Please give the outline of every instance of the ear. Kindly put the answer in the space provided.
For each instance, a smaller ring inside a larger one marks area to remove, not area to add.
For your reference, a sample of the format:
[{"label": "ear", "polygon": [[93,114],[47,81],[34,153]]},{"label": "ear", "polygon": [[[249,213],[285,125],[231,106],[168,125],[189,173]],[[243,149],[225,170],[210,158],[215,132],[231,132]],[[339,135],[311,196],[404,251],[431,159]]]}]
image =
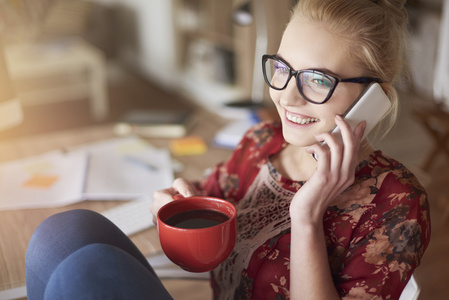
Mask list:
[{"label": "ear", "polygon": [[380,85],[386,95],[388,96],[391,88],[391,84],[387,83],[381,83],[378,85]]}]

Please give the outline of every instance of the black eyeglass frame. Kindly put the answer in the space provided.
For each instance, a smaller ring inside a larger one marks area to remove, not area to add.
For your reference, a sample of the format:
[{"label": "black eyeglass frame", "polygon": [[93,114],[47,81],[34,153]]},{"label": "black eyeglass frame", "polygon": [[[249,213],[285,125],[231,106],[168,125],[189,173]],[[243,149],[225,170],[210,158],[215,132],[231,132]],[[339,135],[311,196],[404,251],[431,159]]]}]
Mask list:
[{"label": "black eyeglass frame", "polygon": [[[384,82],[381,79],[372,77],[358,77],[342,79],[329,75],[318,70],[311,69],[301,70],[294,70],[286,61],[275,55],[270,55],[266,54],[262,56],[262,66],[264,78],[265,81],[268,86],[276,90],[284,90],[293,76],[296,80],[296,85],[302,97],[307,101],[311,103],[318,104],[323,104],[327,102],[331,97],[337,86],[339,82],[345,82],[363,84],[368,84],[374,82],[380,83]],[[305,72],[310,72],[321,75],[327,78],[329,78],[335,81],[334,86],[330,90],[326,98],[321,102],[314,101],[305,96],[302,90],[298,75]],[[285,65],[289,68],[289,76],[284,86],[280,88],[273,86],[267,75],[266,67],[265,67],[267,59],[272,59],[277,61]]]}]

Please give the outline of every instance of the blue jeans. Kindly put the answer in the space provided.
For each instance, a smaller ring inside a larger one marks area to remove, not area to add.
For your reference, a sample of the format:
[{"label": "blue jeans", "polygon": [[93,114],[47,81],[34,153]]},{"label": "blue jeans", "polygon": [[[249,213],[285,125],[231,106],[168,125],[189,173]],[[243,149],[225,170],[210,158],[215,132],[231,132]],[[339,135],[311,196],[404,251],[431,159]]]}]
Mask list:
[{"label": "blue jeans", "polygon": [[26,278],[28,300],[49,299],[173,299],[166,290],[150,265],[142,254],[129,238],[111,222],[100,214],[86,210],[72,210],[49,217],[35,230],[28,247],[26,257]]}]

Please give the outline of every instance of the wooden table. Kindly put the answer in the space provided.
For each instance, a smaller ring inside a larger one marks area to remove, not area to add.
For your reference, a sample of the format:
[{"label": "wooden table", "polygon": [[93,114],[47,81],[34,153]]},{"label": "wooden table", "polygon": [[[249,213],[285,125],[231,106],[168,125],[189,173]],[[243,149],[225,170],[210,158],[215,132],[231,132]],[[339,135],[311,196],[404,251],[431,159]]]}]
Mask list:
[{"label": "wooden table", "polygon": [[[15,289],[18,294],[23,293],[25,284],[25,256],[28,243],[36,227],[46,218],[56,213],[77,208],[85,208],[100,212],[122,203],[115,201],[88,201],[72,205],[57,208],[31,209],[12,211],[0,211],[0,299],[6,290]],[[113,137],[112,124],[108,124],[52,133],[0,142],[0,162],[21,158],[45,152],[63,147],[71,147]],[[185,166],[182,172],[174,175],[190,179],[200,179],[206,169],[229,156],[229,150],[210,147],[205,155],[195,156],[176,157]],[[208,142],[212,139],[216,131],[227,122],[209,113],[200,110],[197,125],[192,129],[191,134],[201,136]],[[143,253],[147,256],[162,252],[155,227],[131,236],[132,240]],[[159,139],[149,141],[157,147],[167,147],[169,140]]]}]

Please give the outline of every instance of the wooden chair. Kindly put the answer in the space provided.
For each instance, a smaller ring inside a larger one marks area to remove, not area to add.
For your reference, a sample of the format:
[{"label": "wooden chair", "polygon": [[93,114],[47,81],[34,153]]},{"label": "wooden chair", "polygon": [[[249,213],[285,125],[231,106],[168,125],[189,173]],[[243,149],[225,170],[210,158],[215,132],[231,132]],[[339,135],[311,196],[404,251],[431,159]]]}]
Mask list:
[{"label": "wooden chair", "polygon": [[436,105],[431,107],[421,107],[412,109],[412,112],[428,133],[430,137],[432,137],[434,142],[434,146],[431,152],[427,156],[422,166],[423,171],[428,171],[431,167],[437,155],[441,153],[445,154],[449,161],[449,113],[443,110],[439,105]]},{"label": "wooden chair", "polygon": [[[449,162],[449,112],[442,109],[439,105],[427,108],[420,107],[412,109],[412,112],[426,130],[435,143],[432,150],[427,156],[421,168],[425,171],[430,170],[439,154],[444,154]],[[438,206],[443,212],[443,219],[446,223],[449,219],[449,198],[446,193],[442,193],[436,198]]]},{"label": "wooden chair", "polygon": [[414,279],[414,275],[412,275],[412,276],[402,292],[400,297],[399,300],[417,300],[421,290],[415,278]]}]

